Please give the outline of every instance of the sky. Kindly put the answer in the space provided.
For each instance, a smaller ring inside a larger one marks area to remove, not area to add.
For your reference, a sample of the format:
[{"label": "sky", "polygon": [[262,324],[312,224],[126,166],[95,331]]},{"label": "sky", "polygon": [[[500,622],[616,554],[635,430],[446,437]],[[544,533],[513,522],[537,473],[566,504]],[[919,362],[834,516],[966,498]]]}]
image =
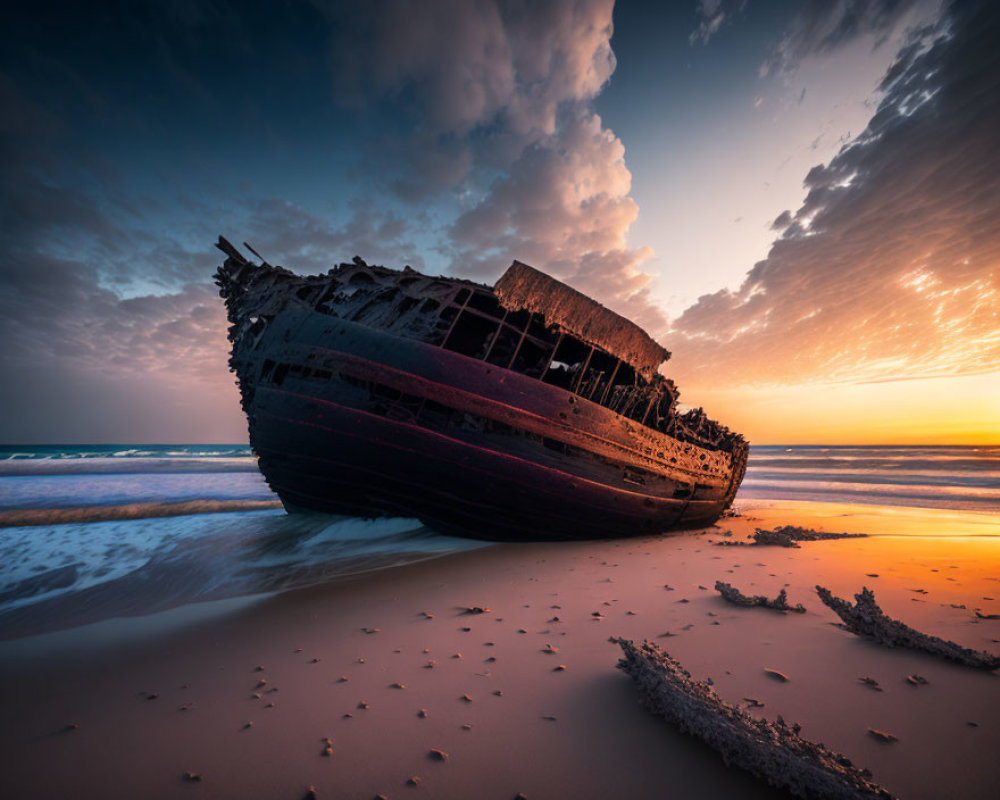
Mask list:
[{"label": "sky", "polygon": [[493,282],[515,258],[547,271],[639,323],[674,354],[663,370],[679,384],[682,398],[759,443],[1000,443],[1000,43],[1000,11],[990,2],[923,0],[692,0],[686,3],[592,0],[375,0],[371,2],[172,0],[63,4],[40,1],[7,10],[0,42],[0,442],[245,442],[246,428],[227,360],[226,320],[210,276],[222,258],[212,245],[219,233],[301,273],[320,272],[357,254],[373,262]]}]

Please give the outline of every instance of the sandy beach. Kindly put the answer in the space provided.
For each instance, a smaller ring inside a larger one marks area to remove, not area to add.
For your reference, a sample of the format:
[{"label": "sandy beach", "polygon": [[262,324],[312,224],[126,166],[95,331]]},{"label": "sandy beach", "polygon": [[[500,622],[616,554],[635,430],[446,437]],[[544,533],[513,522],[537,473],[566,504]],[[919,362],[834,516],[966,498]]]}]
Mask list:
[{"label": "sandy beach", "polygon": [[[710,678],[720,697],[759,716],[802,724],[801,735],[847,755],[895,795],[905,798],[994,798],[1000,781],[1000,687],[996,673],[970,669],[915,652],[885,648],[851,635],[816,597],[816,583],[847,599],[868,585],[887,614],[927,633],[1000,654],[1000,621],[976,617],[1000,613],[1000,539],[995,515],[781,501],[738,504],[739,516],[688,533],[628,540],[499,545],[282,594],[188,606],[148,617],[118,620],[0,643],[0,753],[0,796],[13,797],[303,798],[312,786],[316,797],[559,798],[660,797],[691,798],[787,796],[724,763],[718,754],[642,709],[632,681],[615,667],[621,652],[609,637],[654,641],[701,680]],[[743,540],[752,529],[788,524],[873,535],[865,538],[803,543],[799,549],[719,546],[718,542]],[[782,588],[808,612],[793,614],[731,606],[712,588],[721,579],[749,594],[776,595]],[[870,727],[897,737],[888,743],[869,734]],[[905,680],[914,673],[928,682],[915,686]]]}]

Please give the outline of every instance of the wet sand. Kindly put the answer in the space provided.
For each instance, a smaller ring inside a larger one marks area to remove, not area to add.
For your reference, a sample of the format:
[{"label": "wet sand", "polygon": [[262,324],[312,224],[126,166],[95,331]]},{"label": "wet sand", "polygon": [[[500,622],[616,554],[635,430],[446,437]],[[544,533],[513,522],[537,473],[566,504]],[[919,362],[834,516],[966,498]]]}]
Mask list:
[{"label": "wet sand", "polygon": [[[760,716],[802,724],[802,735],[849,756],[897,796],[908,798],[994,798],[1000,781],[1000,676],[864,641],[835,626],[839,619],[815,596],[817,582],[848,599],[867,584],[886,613],[916,628],[979,649],[1000,653],[1000,621],[976,617],[1000,613],[1000,535],[1000,518],[981,515],[855,506],[755,502],[742,507],[743,516],[685,534],[617,541],[499,545],[287,594],[181,608],[167,613],[0,643],[0,797],[303,798],[312,785],[318,798],[492,798],[727,797],[766,798],[787,796],[724,764],[717,754],[642,710],[630,679],[615,668],[621,650],[608,637],[653,640],[700,679],[711,678],[719,696]],[[742,538],[754,528],[787,524],[876,535],[867,538],[803,543],[800,549],[715,546],[715,542]],[[770,598],[786,587],[790,604],[805,604],[804,615],[732,606],[713,589],[717,579]],[[895,741],[881,741],[868,728],[893,734]],[[914,686],[905,679],[915,673],[928,681]]]}]

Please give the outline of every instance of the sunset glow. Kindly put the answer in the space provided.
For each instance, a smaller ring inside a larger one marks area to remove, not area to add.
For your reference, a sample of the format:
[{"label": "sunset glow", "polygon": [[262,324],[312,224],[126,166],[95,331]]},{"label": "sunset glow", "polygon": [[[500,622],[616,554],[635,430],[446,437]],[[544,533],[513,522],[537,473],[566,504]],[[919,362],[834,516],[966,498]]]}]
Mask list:
[{"label": "sunset glow", "polygon": [[[66,20],[78,44],[57,56],[95,92],[81,94],[27,58],[9,65],[8,119],[21,120],[10,132],[2,305],[4,402],[0,439],[48,441],[239,440],[246,436],[226,365],[225,317],[208,279],[218,260],[209,245],[220,231],[299,272],[321,271],[357,253],[371,261],[493,281],[515,257],[550,273],[638,322],[675,354],[663,370],[679,384],[684,404],[703,407],[756,442],[995,442],[1000,353],[997,110],[998,72],[969,19],[930,0],[905,4],[837,26],[834,12],[813,6],[701,4],[696,13],[599,2],[557,3],[545,14],[516,13],[491,3],[458,5],[447,14],[460,38],[438,37],[440,9],[400,27],[406,3],[378,2],[368,19],[333,7],[288,17],[281,38],[252,13],[243,21],[247,44],[228,43],[213,15],[166,16],[140,28],[167,31],[172,61],[202,92],[194,94],[140,44],[121,50],[104,27]],[[239,103],[270,126],[264,137],[220,111]],[[279,49],[265,71],[244,61],[260,36]],[[131,70],[146,70],[153,106],[119,78]],[[18,42],[32,39],[37,23],[26,14],[7,29]],[[119,110],[120,128],[112,127],[106,103]]]}]

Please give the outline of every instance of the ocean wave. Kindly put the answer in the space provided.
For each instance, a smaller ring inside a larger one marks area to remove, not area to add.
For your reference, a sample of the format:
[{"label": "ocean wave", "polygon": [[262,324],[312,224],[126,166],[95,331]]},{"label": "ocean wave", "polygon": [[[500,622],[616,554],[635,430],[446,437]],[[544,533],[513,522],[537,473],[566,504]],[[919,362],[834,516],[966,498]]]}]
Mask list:
[{"label": "ocean wave", "polygon": [[248,445],[233,444],[229,445],[19,445],[0,447],[0,461],[19,460],[82,460],[94,458],[115,458],[119,459],[172,457],[197,458],[252,456],[252,450]]},{"label": "ocean wave", "polygon": [[276,510],[163,518],[12,528],[0,531],[0,640],[99,621],[110,617],[148,614],[189,603],[305,587],[341,577],[489,545],[485,543],[439,535],[412,519],[397,518],[373,520],[305,514],[290,515]]},{"label": "ocean wave", "polygon": [[54,525],[73,523],[98,522],[168,517],[231,512],[252,511],[280,508],[282,504],[277,500],[216,500],[201,499],[170,503],[135,503],[120,505],[104,505],[67,508],[49,508],[0,510],[0,528]]},{"label": "ocean wave", "polygon": [[85,473],[0,476],[0,510],[80,508],[87,506],[111,506],[141,503],[163,503],[205,500],[224,501],[263,501],[276,500],[259,471],[248,472],[186,472],[155,474],[116,473],[102,474]]},{"label": "ocean wave", "polygon": [[739,489],[738,499],[809,499],[818,501],[903,506],[982,511],[1000,513],[1000,489],[993,487],[915,484],[909,485],[894,483],[797,480],[771,480],[748,475]]},{"label": "ocean wave", "polygon": [[78,459],[58,459],[40,458],[0,460],[0,476],[45,475],[126,474],[153,474],[207,472],[258,472],[256,457],[224,455],[216,456],[183,456],[164,454],[156,457],[140,456],[117,458],[110,456],[95,456]]},{"label": "ocean wave", "polygon": [[789,480],[841,483],[860,483],[890,485],[922,485],[950,487],[976,487],[1000,489],[1000,471],[990,470],[960,474],[945,470],[911,469],[894,470],[889,473],[881,469],[825,470],[809,470],[758,465],[747,469],[747,479],[780,481]]}]

